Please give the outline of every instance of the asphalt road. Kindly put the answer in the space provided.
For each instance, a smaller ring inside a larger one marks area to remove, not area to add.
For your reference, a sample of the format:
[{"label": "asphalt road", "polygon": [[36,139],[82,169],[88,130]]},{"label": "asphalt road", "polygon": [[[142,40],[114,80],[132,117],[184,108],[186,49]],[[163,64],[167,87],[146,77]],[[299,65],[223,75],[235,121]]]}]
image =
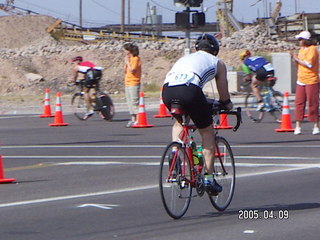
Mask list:
[{"label": "asphalt road", "polygon": [[[238,239],[277,239],[306,240],[319,238],[320,195],[319,190],[320,170],[319,143],[320,137],[311,135],[312,124],[303,122],[303,135],[295,137],[292,133],[280,133],[273,131],[280,126],[268,117],[261,123],[250,123],[244,115],[244,122],[238,131],[220,130],[219,134],[227,138],[232,146],[236,160],[237,177],[235,194],[232,203],[225,212],[219,213],[212,206],[206,196],[193,198],[187,214],[181,220],[172,220],[166,213],[161,202],[158,187],[158,173],[160,157],[166,145],[170,140],[172,120],[167,118],[157,119],[152,117],[156,112],[147,112],[149,123],[155,126],[151,128],[129,129],[124,127],[128,119],[128,114],[124,112],[116,114],[114,121],[106,122],[95,116],[84,122],[77,120],[73,115],[65,115],[63,120],[71,125],[64,127],[48,127],[53,119],[42,119],[35,115],[0,116],[0,137],[5,177],[17,179],[17,183],[0,185],[0,240],[58,240],[154,239]],[[260,215],[258,219],[247,219],[256,212]],[[199,136],[195,132],[195,137],[199,145]],[[233,123],[231,118],[228,123]]]}]

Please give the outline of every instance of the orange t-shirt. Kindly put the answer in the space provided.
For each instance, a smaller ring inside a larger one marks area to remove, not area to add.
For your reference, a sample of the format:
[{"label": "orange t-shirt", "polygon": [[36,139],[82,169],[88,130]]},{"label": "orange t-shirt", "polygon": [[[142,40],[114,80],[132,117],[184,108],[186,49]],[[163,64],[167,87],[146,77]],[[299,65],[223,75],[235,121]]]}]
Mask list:
[{"label": "orange t-shirt", "polygon": [[312,65],[311,69],[307,67],[300,64],[298,64],[298,81],[304,84],[315,84],[319,82],[319,54],[317,48],[312,45],[308,47],[302,47],[299,51],[298,56],[299,60],[305,61],[306,62]]},{"label": "orange t-shirt", "polygon": [[131,69],[132,71],[133,69],[133,74],[125,65],[125,86],[135,86],[140,84],[141,76],[141,62],[139,57],[138,56],[134,56],[130,58],[130,62],[129,62]]}]

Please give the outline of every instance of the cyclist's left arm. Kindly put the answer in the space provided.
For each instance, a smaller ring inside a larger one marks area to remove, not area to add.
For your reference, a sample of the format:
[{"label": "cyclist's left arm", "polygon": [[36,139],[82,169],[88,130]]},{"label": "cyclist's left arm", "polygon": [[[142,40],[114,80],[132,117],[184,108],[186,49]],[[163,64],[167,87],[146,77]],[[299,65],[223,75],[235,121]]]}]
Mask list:
[{"label": "cyclist's left arm", "polygon": [[231,101],[230,100],[230,95],[228,89],[227,70],[225,64],[220,60],[219,59],[217,66],[217,73],[215,77],[216,81],[217,88],[219,95],[219,100],[225,109],[230,110],[232,109],[233,105]]}]

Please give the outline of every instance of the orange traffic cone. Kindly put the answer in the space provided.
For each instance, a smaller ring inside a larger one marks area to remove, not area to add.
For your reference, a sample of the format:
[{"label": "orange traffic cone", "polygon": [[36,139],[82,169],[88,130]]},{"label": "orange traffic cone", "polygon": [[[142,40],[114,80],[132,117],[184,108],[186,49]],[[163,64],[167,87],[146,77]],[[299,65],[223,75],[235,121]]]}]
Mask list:
[{"label": "orange traffic cone", "polygon": [[289,93],[285,91],[284,96],[283,102],[282,113],[281,125],[280,129],[275,129],[276,132],[292,132],[295,130],[292,128],[291,121],[291,116],[289,110],[289,100],[288,102]]},{"label": "orange traffic cone", "polygon": [[234,127],[232,125],[231,127],[228,123],[228,119],[227,114],[221,113],[220,116],[220,125],[218,126],[213,127],[216,129],[230,129]]},{"label": "orange traffic cone", "polygon": [[162,94],[162,89],[161,87],[160,96],[160,100],[159,111],[157,115],[154,115],[155,118],[162,118],[171,117],[171,114],[168,114],[167,111],[165,104],[163,103]]},{"label": "orange traffic cone", "polygon": [[144,98],[144,92],[140,92],[139,106],[139,110],[137,120],[137,124],[130,126],[133,128],[139,128],[152,127],[155,125],[149,125],[147,120],[147,116],[145,111]]},{"label": "orange traffic cone", "polygon": [[43,114],[38,117],[45,118],[49,117],[53,117],[55,116],[51,114],[50,98],[49,93],[50,92],[48,88],[45,91],[44,107],[44,111]]},{"label": "orange traffic cone", "polygon": [[64,123],[63,120],[62,108],[61,101],[61,96],[60,92],[57,92],[56,95],[56,104],[55,115],[54,122],[48,125],[51,126],[67,126],[70,124],[68,123]]},{"label": "orange traffic cone", "polygon": [[16,182],[16,179],[12,178],[5,178],[3,168],[2,157],[0,154],[0,183],[9,183]]}]

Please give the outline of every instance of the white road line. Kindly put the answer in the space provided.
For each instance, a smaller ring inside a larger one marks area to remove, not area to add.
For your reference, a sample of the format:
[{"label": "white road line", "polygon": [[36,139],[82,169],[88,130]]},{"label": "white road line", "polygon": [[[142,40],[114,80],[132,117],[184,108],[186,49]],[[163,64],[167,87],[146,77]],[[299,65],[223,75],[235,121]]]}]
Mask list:
[{"label": "white road line", "polygon": [[101,165],[137,165],[154,166],[159,166],[160,164],[160,162],[124,162],[110,161],[106,162],[98,161],[100,162],[95,161],[91,161],[89,162],[70,162],[54,163],[51,165],[64,165],[68,166],[77,165],[98,165],[96,166]]},{"label": "white road line", "polygon": [[1,148],[6,149],[20,149],[39,148],[164,148],[167,146],[165,145],[21,145],[13,146],[15,145],[8,146],[10,145],[6,146],[1,146]]},{"label": "white road line", "polygon": [[[20,149],[39,148],[164,148],[167,146],[165,145],[144,145],[140,144],[142,145],[15,145],[1,146],[0,148],[7,149]],[[266,145],[259,145],[255,144],[257,145],[231,145],[232,148],[319,148],[320,146],[320,145],[288,145],[284,144],[272,145],[274,144]]]},{"label": "white road line", "polygon": [[46,156],[34,155],[29,155],[13,156],[3,155],[3,158],[8,158],[13,159],[11,158],[22,159],[151,159],[149,158],[156,159],[161,159],[161,156],[145,156],[147,155],[141,156],[97,156],[91,156],[93,155],[87,156],[82,156],[84,155],[79,156],[57,155]]},{"label": "white road line", "polygon": [[[91,155],[87,156],[81,155],[82,156],[76,155],[69,155],[71,156],[65,155],[50,155],[52,156],[44,155],[3,155],[2,154],[3,158],[13,159],[11,158],[20,159],[161,159],[162,156],[151,155],[147,156],[148,155],[132,156],[133,155],[127,156],[122,155],[108,156],[95,156]],[[295,157],[283,156],[235,156],[235,161],[238,159],[268,159],[289,160],[319,160],[320,162],[320,157],[303,157],[299,156]]]},{"label": "white road line", "polygon": [[[27,205],[36,204],[49,202],[60,201],[68,200],[73,199],[84,198],[96,196],[107,195],[118,193],[146,190],[159,187],[158,184],[153,185],[141,186],[133,188],[117,189],[119,190],[106,191],[96,192],[83,194],[71,195],[63,196],[48,198],[37,199],[24,201],[5,203],[0,204],[0,208],[4,208],[9,207]],[[310,168],[308,167],[299,169],[295,168],[291,169],[286,169],[271,171],[266,171],[258,173],[258,172],[237,175],[237,178],[247,177],[261,175],[278,173],[282,172],[295,171],[302,170]]]},{"label": "white road line", "polygon": [[7,203],[0,204],[0,208],[9,207],[15,206],[26,205],[41,203],[58,201],[65,200],[81,198],[85,198],[95,196],[108,195],[116,193],[122,193],[126,192],[139,191],[158,187],[158,185],[149,185],[145,186],[141,186],[133,188],[117,189],[119,190],[105,191],[97,192],[82,194],[74,195],[70,195],[57,197],[38,199],[30,200],[26,201],[22,201]]},{"label": "white road line", "polygon": [[[309,163],[311,164],[305,163],[301,164],[297,163],[235,163],[236,167],[278,167],[305,168],[320,168],[320,162],[319,164]],[[154,166],[158,166],[161,164],[158,162],[122,162],[112,161],[108,162],[104,161],[91,161],[89,162],[68,162],[54,163],[51,165],[70,165],[68,166],[75,165],[126,165],[139,165]]]},{"label": "white road line", "polygon": [[90,203],[86,204],[82,204],[76,207],[80,208],[89,207],[93,207],[102,209],[107,210],[112,210],[114,206],[115,207],[117,207],[120,205],[112,204],[93,204]]}]

